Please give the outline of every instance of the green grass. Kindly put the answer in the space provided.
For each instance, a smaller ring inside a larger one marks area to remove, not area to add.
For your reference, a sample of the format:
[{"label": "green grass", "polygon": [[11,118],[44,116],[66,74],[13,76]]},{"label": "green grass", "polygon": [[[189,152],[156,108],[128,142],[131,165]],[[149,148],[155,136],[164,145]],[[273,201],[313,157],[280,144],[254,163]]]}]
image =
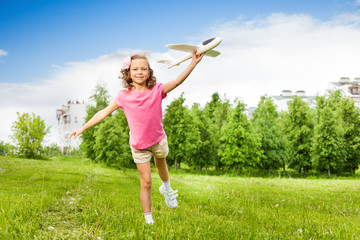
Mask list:
[{"label": "green grass", "polygon": [[0,239],[360,239],[360,181],[356,179],[304,179],[282,178],[260,178],[198,175],[171,171],[170,174],[173,188],[179,189],[179,209],[171,210],[165,204],[163,198],[157,190],[161,182],[154,168],[153,173],[152,209],[155,225],[149,226],[144,223],[139,197],[140,183],[138,174],[136,169],[117,170],[108,168],[85,159],[67,158],[59,158],[46,161],[0,157]]}]

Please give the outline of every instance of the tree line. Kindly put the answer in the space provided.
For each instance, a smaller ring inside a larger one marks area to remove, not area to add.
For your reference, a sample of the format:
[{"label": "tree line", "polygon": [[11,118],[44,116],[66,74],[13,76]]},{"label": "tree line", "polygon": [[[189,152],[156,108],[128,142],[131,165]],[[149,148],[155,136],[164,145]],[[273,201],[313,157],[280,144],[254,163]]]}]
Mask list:
[{"label": "tree line", "polygon": [[[316,106],[313,110],[300,97],[295,96],[288,103],[288,112],[278,112],[272,98],[263,95],[250,120],[247,115],[245,105],[239,98],[232,102],[225,98],[221,98],[218,93],[214,93],[204,107],[195,102],[190,108],[185,105],[185,98],[183,94],[178,98],[174,100],[166,107],[163,118],[164,128],[168,138],[170,151],[166,161],[176,169],[183,163],[200,171],[210,168],[235,171],[239,174],[243,171],[254,170],[261,170],[268,171],[289,168],[297,171],[305,176],[310,170],[327,173],[330,178],[331,173],[348,172],[352,174],[358,167],[360,163],[360,111],[352,100],[347,97],[340,91],[335,91],[323,96],[316,96]],[[128,124],[124,114],[120,110],[84,133],[81,147],[87,157],[96,161],[119,167],[134,167],[129,146]],[[86,122],[98,111],[109,104],[109,96],[105,88],[99,85],[96,89],[96,106],[88,107]]]},{"label": "tree line", "polygon": [[[170,152],[167,158],[167,163],[177,169],[183,163],[200,171],[211,168],[217,170],[242,172],[256,170],[269,172],[275,170],[291,168],[306,176],[309,170],[328,174],[346,172],[353,174],[360,164],[360,111],[353,101],[347,97],[340,91],[334,91],[322,96],[316,96],[316,108],[310,108],[300,97],[295,96],[288,103],[288,111],[278,112],[272,97],[262,96],[251,118],[247,117],[245,105],[239,98],[232,102],[225,98],[221,98],[218,93],[214,93],[204,107],[195,102],[190,108],[185,105],[185,98],[183,94],[168,105],[164,112],[163,121],[169,144]],[[95,161],[120,168],[127,167],[135,167],[129,146],[129,129],[126,118],[120,109],[82,134],[82,143],[80,147],[85,156]],[[44,137],[50,130],[39,116],[26,113],[18,114],[18,120],[13,123],[12,129],[13,133],[11,137],[15,144],[11,145],[0,142],[0,155],[10,154],[30,158],[40,158],[44,155],[57,155],[62,152],[57,146],[53,145],[42,147]],[[87,107],[87,115],[85,121],[89,121],[94,114],[108,105],[110,97],[104,85],[98,84],[95,89],[95,105]],[[77,155],[82,154],[77,150],[66,149],[69,153]]]}]

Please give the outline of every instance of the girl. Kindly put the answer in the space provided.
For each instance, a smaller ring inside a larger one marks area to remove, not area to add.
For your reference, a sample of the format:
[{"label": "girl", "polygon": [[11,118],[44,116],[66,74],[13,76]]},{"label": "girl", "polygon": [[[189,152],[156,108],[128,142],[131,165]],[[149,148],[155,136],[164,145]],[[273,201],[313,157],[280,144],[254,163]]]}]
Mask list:
[{"label": "girl", "polygon": [[189,75],[196,66],[201,60],[204,54],[196,55],[196,51],[194,51],[190,65],[175,79],[165,84],[157,83],[146,56],[136,55],[125,58],[121,72],[124,87],[128,90],[121,90],[113,102],[104,109],[98,112],[82,127],[73,131],[68,138],[74,137],[74,139],[87,129],[101,121],[117,109],[121,108],[126,116],[130,130],[130,146],[133,158],[140,175],[141,185],[140,198],[145,218],[146,223],[150,224],[154,223],[151,212],[151,196],[150,192],[152,183],[151,178],[151,171],[150,160],[153,155],[158,173],[163,183],[159,189],[160,193],[165,197],[165,202],[171,209],[176,209],[178,205],[176,198],[179,194],[170,187],[170,182],[166,159],[168,152],[168,144],[162,121],[162,99],[166,97],[168,93],[181,84]]}]

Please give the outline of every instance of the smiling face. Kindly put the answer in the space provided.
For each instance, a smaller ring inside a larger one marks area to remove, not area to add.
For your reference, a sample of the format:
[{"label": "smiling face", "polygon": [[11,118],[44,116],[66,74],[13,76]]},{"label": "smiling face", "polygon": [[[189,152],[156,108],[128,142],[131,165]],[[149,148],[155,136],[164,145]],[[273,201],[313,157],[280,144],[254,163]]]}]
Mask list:
[{"label": "smiling face", "polygon": [[148,61],[145,59],[140,58],[138,59],[134,59],[131,61],[130,70],[130,77],[132,80],[135,87],[145,86],[146,88],[146,82],[150,76],[149,65]]}]

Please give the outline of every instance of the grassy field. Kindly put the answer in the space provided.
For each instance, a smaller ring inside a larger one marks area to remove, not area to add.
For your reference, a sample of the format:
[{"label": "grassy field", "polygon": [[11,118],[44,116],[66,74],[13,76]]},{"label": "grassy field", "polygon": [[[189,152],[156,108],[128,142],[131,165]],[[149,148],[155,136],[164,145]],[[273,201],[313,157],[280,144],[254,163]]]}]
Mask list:
[{"label": "grassy field", "polygon": [[360,239],[360,181],[355,179],[348,180],[340,179],[249,178],[197,175],[171,171],[171,179],[173,188],[179,189],[179,209],[171,210],[165,204],[163,198],[157,190],[161,182],[153,168],[152,211],[156,225],[149,226],[144,223],[139,197],[140,186],[138,174],[136,169],[116,170],[95,164],[85,159],[63,158],[46,161],[0,157],[0,239]]}]

